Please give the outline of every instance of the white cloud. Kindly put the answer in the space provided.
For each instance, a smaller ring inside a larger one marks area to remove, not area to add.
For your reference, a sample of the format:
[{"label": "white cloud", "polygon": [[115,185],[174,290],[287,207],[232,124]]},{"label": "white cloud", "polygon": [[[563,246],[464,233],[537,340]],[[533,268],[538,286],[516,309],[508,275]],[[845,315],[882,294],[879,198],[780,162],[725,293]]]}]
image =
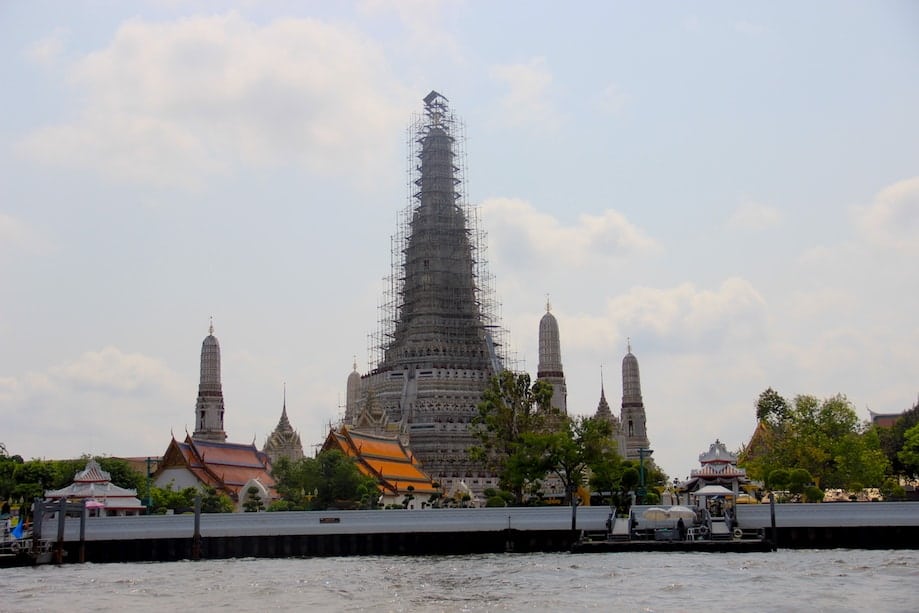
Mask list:
[{"label": "white cloud", "polygon": [[613,115],[617,115],[622,112],[629,100],[629,96],[616,85],[611,83],[604,88],[597,96],[595,100],[595,107],[602,112]]},{"label": "white cloud", "polygon": [[75,388],[101,391],[107,393],[130,394],[152,389],[174,387],[177,381],[176,375],[159,360],[142,355],[125,353],[115,347],[109,346],[97,351],[85,353],[76,360],[66,364],[52,368],[50,374],[62,383]]},{"label": "white cloud", "polygon": [[30,44],[25,51],[26,56],[34,62],[43,65],[50,65],[55,63],[60,57],[64,49],[64,42],[67,32],[62,28],[56,28],[52,33],[45,37]]},{"label": "white cloud", "polygon": [[28,224],[15,217],[0,212],[0,247],[13,247],[19,250],[31,253],[39,253],[46,252],[50,247],[48,240]]},{"label": "white cloud", "polygon": [[877,194],[870,205],[862,207],[856,207],[853,212],[857,230],[873,244],[908,252],[916,251],[919,246],[919,177],[913,177],[888,186]]},{"label": "white cloud", "polygon": [[581,214],[575,225],[566,226],[554,216],[537,211],[530,203],[523,200],[510,198],[493,198],[483,201],[481,208],[490,232],[495,238],[491,242],[502,251],[515,253],[515,261],[528,262],[556,263],[580,268],[590,262],[612,258],[623,258],[638,254],[656,253],[659,249],[658,243],[632,224],[620,213],[614,210],[607,210],[600,215]]},{"label": "white cloud", "polygon": [[767,325],[767,305],[760,293],[744,278],[728,278],[716,290],[700,289],[688,282],[669,288],[635,287],[624,293],[607,300],[605,310],[599,314],[571,315],[564,316],[564,336],[570,353],[613,346],[624,346],[625,337],[641,338],[646,346],[665,347],[667,352],[675,354],[691,353],[706,354],[716,352],[727,344],[748,341],[762,337]]},{"label": "white cloud", "polygon": [[509,121],[515,124],[539,124],[545,127],[556,127],[561,121],[550,99],[550,88],[553,78],[544,57],[537,57],[524,64],[507,64],[493,66],[490,70],[490,77],[506,85],[507,91],[502,98],[501,103]]},{"label": "white cloud", "polygon": [[441,58],[445,57],[457,62],[462,62],[463,58],[459,44],[456,39],[445,26],[450,9],[461,7],[462,3],[451,0],[363,0],[358,6],[359,10],[372,17],[391,13],[396,15],[406,31],[408,44],[414,50]]},{"label": "white cloud", "polygon": [[310,19],[279,19],[262,27],[232,13],[221,16],[194,17],[175,22],[155,23],[135,20],[123,23],[108,46],[76,61],[70,78],[85,100],[75,121],[40,128],[20,143],[27,154],[42,162],[89,168],[116,179],[147,184],[193,186],[204,184],[215,175],[229,173],[235,164],[262,165],[295,164],[315,172],[346,173],[351,177],[378,166],[380,150],[388,150],[392,132],[404,119],[403,101],[409,101],[396,83],[380,49],[354,30]]},{"label": "white cloud", "polygon": [[758,231],[767,229],[778,225],[782,219],[781,213],[778,209],[765,205],[753,202],[745,202],[736,209],[728,220],[726,224],[728,228],[738,230]]},{"label": "white cloud", "polygon": [[13,439],[4,441],[11,453],[18,453],[28,457],[50,452],[54,458],[75,457],[87,452],[133,455],[160,452],[169,440],[163,424],[183,422],[175,409],[187,414],[190,381],[185,381],[159,360],[142,354],[124,352],[113,346],[93,351],[42,372],[31,372],[0,378],[0,414],[7,433],[16,433]]}]

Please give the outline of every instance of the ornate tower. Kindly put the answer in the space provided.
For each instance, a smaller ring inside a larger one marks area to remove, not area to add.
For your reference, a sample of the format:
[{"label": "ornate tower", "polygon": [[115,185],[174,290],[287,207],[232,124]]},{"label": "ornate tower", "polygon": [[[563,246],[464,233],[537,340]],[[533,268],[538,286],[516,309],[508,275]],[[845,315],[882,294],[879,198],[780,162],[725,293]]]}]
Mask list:
[{"label": "ornate tower", "polygon": [[209,329],[209,334],[202,343],[200,367],[200,378],[198,395],[195,412],[196,424],[195,430],[192,436],[195,439],[222,442],[226,441],[227,436],[224,430],[224,404],[220,371],[221,365],[219,344],[215,334],[212,320]]},{"label": "ornate tower", "polygon": [[622,435],[620,422],[618,418],[612,411],[605,396],[605,392],[601,367],[601,394],[597,410],[595,415],[595,419],[602,419],[610,424],[612,437],[617,442],[617,451],[621,457],[625,458],[626,454],[625,437]]},{"label": "ornate tower", "polygon": [[551,405],[563,415],[567,415],[567,389],[561,359],[559,331],[557,320],[551,312],[551,305],[547,299],[546,312],[540,321],[538,341],[539,345],[539,359],[537,371],[537,379],[546,381],[552,384],[553,390]]},{"label": "ornate tower", "polygon": [[646,414],[642,399],[638,361],[631,351],[631,347],[629,342],[627,353],[622,362],[622,373],[623,389],[621,419],[621,427],[626,443],[626,459],[639,459],[639,448],[649,448],[649,442],[646,430]]},{"label": "ornate tower", "polygon": [[352,424],[358,413],[358,403],[360,398],[361,386],[361,377],[357,369],[357,364],[355,359],[352,371],[347,378],[345,411],[344,424]]},{"label": "ornate tower", "polygon": [[277,426],[267,439],[262,451],[269,456],[270,461],[274,463],[282,457],[294,462],[298,461],[304,457],[302,443],[299,435],[290,424],[286,411],[286,387],[285,385],[281,417]]},{"label": "ornate tower", "polygon": [[448,492],[462,481],[476,493],[497,483],[494,475],[485,474],[483,466],[469,459],[468,450],[476,441],[469,428],[489,378],[504,367],[489,308],[488,278],[474,210],[465,203],[462,188],[462,154],[456,151],[462,140],[462,125],[453,117],[446,98],[433,90],[424,100],[424,114],[417,119],[410,131],[411,144],[417,163],[412,170],[413,197],[394,240],[393,259],[394,267],[388,295],[384,297],[380,331],[377,336],[379,355],[377,366],[362,378],[359,406],[347,410],[356,418],[369,397],[386,413],[386,429],[406,435],[414,455],[422,462],[424,470]]}]

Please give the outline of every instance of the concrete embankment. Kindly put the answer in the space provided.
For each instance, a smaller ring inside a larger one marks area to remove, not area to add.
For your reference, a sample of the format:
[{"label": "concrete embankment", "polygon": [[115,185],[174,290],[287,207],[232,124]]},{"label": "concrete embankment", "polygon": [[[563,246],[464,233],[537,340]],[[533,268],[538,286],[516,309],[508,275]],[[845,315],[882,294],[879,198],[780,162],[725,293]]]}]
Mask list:
[{"label": "concrete embankment", "polygon": [[[570,550],[582,531],[602,536],[610,510],[604,507],[579,507],[575,532],[571,530],[570,508],[435,509],[420,511],[340,511],[201,515],[197,529],[194,515],[168,516],[89,518],[80,539],[80,518],[67,518],[63,533],[64,562],[170,561],[184,559],[213,559],[239,557],[265,557],[458,554]],[[778,548],[919,548],[919,503],[841,503],[813,505],[797,504],[775,505]],[[760,533],[772,542],[770,505],[739,505],[736,518],[744,533]],[[692,550],[707,550],[702,545]]]},{"label": "concrete embankment", "polygon": [[185,559],[212,559],[238,557],[285,557],[308,556],[459,554],[569,550],[580,531],[604,532],[610,509],[601,507],[583,507],[577,511],[577,532],[571,532],[571,508],[437,509],[418,511],[335,511],[243,514],[202,514],[196,538],[194,516],[109,517],[87,519],[84,540],[79,539],[79,518],[68,518],[64,530],[65,561],[115,562],[120,561],[167,561]]},{"label": "concrete embankment", "polygon": [[[919,549],[919,502],[867,502],[863,503],[782,504],[775,506],[776,530],[776,545],[780,548],[846,548],[869,549]],[[754,505],[737,505],[737,524],[745,530],[763,529],[767,537],[772,541],[770,510],[769,504]]]}]

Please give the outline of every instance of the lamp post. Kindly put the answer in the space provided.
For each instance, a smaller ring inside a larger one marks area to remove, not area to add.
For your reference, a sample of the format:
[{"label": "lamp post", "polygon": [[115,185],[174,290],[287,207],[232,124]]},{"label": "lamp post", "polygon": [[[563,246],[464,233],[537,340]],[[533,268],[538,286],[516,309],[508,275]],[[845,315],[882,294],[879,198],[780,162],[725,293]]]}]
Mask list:
[{"label": "lamp post", "polygon": [[638,504],[643,504],[646,491],[645,485],[644,462],[645,457],[650,458],[654,451],[643,447],[638,449],[639,455],[639,487],[637,492]]}]

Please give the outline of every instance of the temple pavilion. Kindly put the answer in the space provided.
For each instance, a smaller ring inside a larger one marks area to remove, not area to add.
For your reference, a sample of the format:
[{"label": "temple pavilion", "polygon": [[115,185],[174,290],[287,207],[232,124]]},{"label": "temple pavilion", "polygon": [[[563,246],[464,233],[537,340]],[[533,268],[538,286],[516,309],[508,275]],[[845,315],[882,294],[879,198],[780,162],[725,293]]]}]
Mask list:
[{"label": "temple pavilion", "polygon": [[104,471],[95,459],[90,459],[83,470],[76,473],[73,482],[62,489],[45,491],[45,499],[49,501],[58,501],[63,498],[70,502],[85,502],[90,516],[104,517],[109,516],[117,516],[140,515],[147,509],[138,498],[136,490],[119,487],[112,483],[110,473]]}]

